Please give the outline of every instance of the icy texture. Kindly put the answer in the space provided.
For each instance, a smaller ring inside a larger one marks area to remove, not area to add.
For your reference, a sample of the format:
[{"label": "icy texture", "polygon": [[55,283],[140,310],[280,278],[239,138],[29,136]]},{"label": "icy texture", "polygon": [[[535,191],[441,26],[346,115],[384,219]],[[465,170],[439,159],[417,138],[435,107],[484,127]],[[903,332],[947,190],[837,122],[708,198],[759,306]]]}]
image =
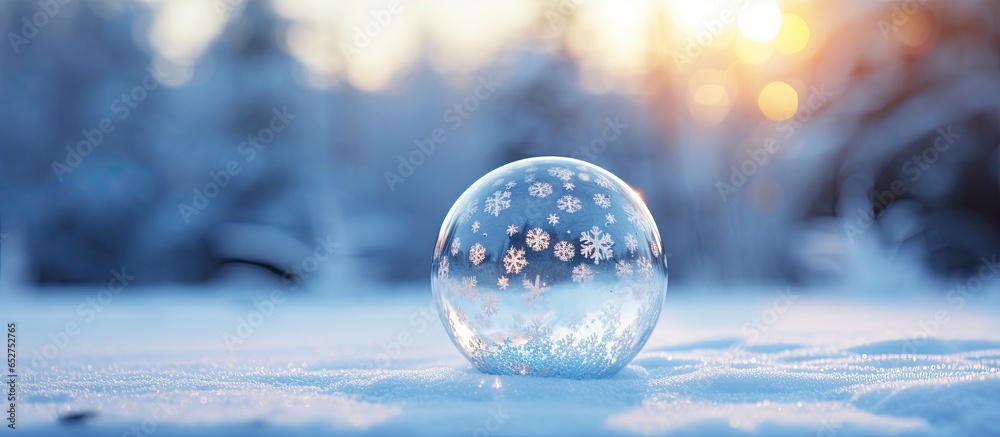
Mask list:
[{"label": "icy texture", "polygon": [[[81,323],[80,332],[48,367],[32,371],[32,350],[40,350],[70,319],[83,294],[71,294],[60,300],[52,296],[31,305],[11,302],[19,332],[21,395],[18,403],[19,435],[120,436],[145,423],[150,435],[475,435],[495,411],[507,417],[491,435],[798,435],[836,437],[859,435],[994,435],[1000,432],[994,413],[1000,409],[1000,304],[994,295],[981,295],[956,311],[940,296],[925,301],[851,302],[811,299],[806,292],[756,339],[745,336],[745,324],[774,308],[772,300],[709,289],[704,298],[690,299],[691,290],[675,290],[657,329],[642,352],[616,377],[590,380],[485,375],[472,368],[446,339],[428,298],[396,293],[364,301],[326,301],[303,295],[292,295],[243,343],[230,352],[220,336],[255,307],[251,303],[172,292],[157,301],[122,293],[91,323]],[[62,424],[59,419],[82,413],[92,413],[76,427]],[[935,326],[926,321],[938,311],[947,311],[949,321]],[[933,337],[925,342],[922,325],[930,327]]]},{"label": "icy texture", "polygon": [[655,325],[666,292],[667,270],[657,229],[644,203],[629,186],[602,168],[572,158],[544,157],[522,160],[504,166],[482,177],[459,198],[444,221],[434,252],[431,279],[441,319],[456,345],[476,367],[487,373],[583,378],[608,377],[620,371],[642,348]]}]

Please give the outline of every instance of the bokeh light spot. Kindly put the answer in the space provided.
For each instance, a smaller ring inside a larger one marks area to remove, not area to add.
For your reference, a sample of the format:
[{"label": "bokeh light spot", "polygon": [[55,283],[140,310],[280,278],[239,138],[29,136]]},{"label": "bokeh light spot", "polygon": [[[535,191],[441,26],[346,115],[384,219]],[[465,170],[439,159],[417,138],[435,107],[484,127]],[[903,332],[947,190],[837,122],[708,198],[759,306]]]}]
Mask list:
[{"label": "bokeh light spot", "polygon": [[771,0],[752,0],[746,7],[740,15],[738,22],[738,26],[741,34],[752,41],[763,42],[769,41],[776,36],[782,24],[782,14],[775,1]]},{"label": "bokeh light spot", "polygon": [[804,49],[809,41],[810,31],[807,22],[796,14],[784,14],[781,27],[777,35],[774,40],[774,45],[777,50],[786,54],[794,54]]},{"label": "bokeh light spot", "polygon": [[758,104],[763,114],[768,118],[772,120],[779,121],[785,120],[793,116],[798,108],[798,98],[797,93],[789,84],[780,81],[776,81],[767,84],[762,89],[758,98]]}]

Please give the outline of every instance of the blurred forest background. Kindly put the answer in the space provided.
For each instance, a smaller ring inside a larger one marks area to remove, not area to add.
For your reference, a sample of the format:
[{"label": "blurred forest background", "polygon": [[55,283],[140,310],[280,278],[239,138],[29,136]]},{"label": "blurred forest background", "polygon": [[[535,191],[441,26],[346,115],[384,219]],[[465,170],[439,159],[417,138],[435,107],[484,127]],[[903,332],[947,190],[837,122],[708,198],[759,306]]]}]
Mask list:
[{"label": "blurred forest background", "polygon": [[341,293],[362,282],[426,282],[436,234],[450,205],[476,179],[505,162],[538,155],[573,156],[605,167],[642,192],[658,225],[669,257],[671,284],[808,284],[904,291],[973,272],[1000,250],[1000,1],[658,0],[620,2],[591,0],[462,2],[456,1],[159,0],[131,1],[25,0],[0,2],[0,256],[0,285],[104,282],[123,267],[141,283],[194,282],[278,283],[282,275],[295,274],[324,292]]}]

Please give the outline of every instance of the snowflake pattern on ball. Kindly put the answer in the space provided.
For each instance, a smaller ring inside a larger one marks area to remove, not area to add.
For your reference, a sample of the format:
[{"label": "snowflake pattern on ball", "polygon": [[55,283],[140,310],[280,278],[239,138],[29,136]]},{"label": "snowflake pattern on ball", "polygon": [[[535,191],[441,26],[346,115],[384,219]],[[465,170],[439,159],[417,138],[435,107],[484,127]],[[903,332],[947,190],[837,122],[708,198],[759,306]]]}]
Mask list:
[{"label": "snowflake pattern on ball", "polygon": [[472,264],[477,266],[485,259],[486,255],[486,251],[484,245],[477,243],[471,247],[469,253],[469,259]]},{"label": "snowflake pattern on ball", "polygon": [[573,177],[574,173],[573,171],[565,168],[559,167],[553,167],[548,170],[548,174],[559,179],[562,181],[567,182]]},{"label": "snowflake pattern on ball", "polygon": [[557,200],[557,208],[568,213],[574,213],[578,211],[582,208],[582,204],[579,198],[569,195],[565,195]]},{"label": "snowflake pattern on ball", "polygon": [[528,263],[525,258],[525,249],[518,249],[514,247],[510,247],[503,258],[503,263],[507,274],[508,273],[520,273],[521,271]]},{"label": "snowflake pattern on ball", "polygon": [[632,254],[634,254],[638,247],[638,242],[636,238],[631,234],[626,234],[625,239],[625,245],[628,251]]},{"label": "snowflake pattern on ball", "polygon": [[580,264],[573,268],[572,273],[572,279],[574,282],[583,283],[592,281],[594,277],[594,274],[590,267],[584,264]]},{"label": "snowflake pattern on ball", "polygon": [[580,253],[587,258],[593,259],[595,264],[599,264],[602,259],[610,259],[613,255],[612,247],[614,244],[610,234],[605,233],[595,225],[589,232],[585,231],[581,233],[581,248]]},{"label": "snowflake pattern on ball", "polygon": [[637,269],[639,273],[643,278],[648,279],[652,279],[653,275],[653,268],[652,264],[649,259],[642,255],[637,261]]},{"label": "snowflake pattern on ball", "polygon": [[625,279],[633,275],[633,271],[632,264],[624,260],[619,260],[616,265],[616,276],[620,279]]},{"label": "snowflake pattern on ball", "polygon": [[485,205],[484,212],[497,216],[504,210],[510,207],[510,199],[511,193],[508,191],[497,191],[485,201]]},{"label": "snowflake pattern on ball", "polygon": [[598,193],[594,195],[593,199],[596,205],[604,209],[607,209],[611,207],[610,197],[602,193]]},{"label": "snowflake pattern on ball", "polygon": [[441,257],[439,261],[438,272],[438,277],[442,279],[447,279],[449,276],[449,262],[447,257]]},{"label": "snowflake pattern on ball", "polygon": [[522,285],[527,291],[521,294],[521,296],[524,302],[529,304],[541,299],[543,293],[549,289],[544,282],[541,282],[540,275],[536,275],[533,282],[527,279],[524,279]]},{"label": "snowflake pattern on ball", "polygon": [[478,208],[478,197],[467,204],[460,215],[458,219],[459,223],[466,223],[474,215]]},{"label": "snowflake pattern on ball", "polygon": [[489,317],[493,316],[498,312],[499,308],[499,303],[498,298],[496,293],[492,292],[486,292],[481,295],[481,303],[480,308],[484,316]]},{"label": "snowflake pattern on ball", "polygon": [[565,241],[561,241],[556,243],[554,247],[554,253],[555,257],[561,261],[570,261],[575,255],[575,249],[572,243]]},{"label": "snowflake pattern on ball", "polygon": [[540,228],[535,228],[528,231],[526,235],[526,243],[533,251],[541,251],[547,249],[550,243],[550,238],[549,234]]},{"label": "snowflake pattern on ball", "polygon": [[630,205],[625,205],[624,210],[628,216],[628,222],[633,224],[641,232],[646,232],[645,225],[643,219],[638,211],[634,207]]},{"label": "snowflake pattern on ball", "polygon": [[477,282],[477,277],[473,276],[468,277],[462,277],[461,282],[462,282],[462,286],[459,292],[461,296],[467,299],[469,303],[473,303],[478,296],[478,290],[476,290]]},{"label": "snowflake pattern on ball", "polygon": [[552,184],[540,182],[536,182],[529,187],[529,194],[534,197],[540,198],[544,198],[553,193],[553,189],[551,185]]},{"label": "snowflake pattern on ball", "polygon": [[[436,298],[446,300],[441,308],[445,328],[476,367],[488,372],[577,377],[603,376],[627,363],[629,350],[652,325],[646,321],[658,314],[665,286],[665,263],[659,266],[660,246],[654,241],[655,227],[641,203],[637,203],[628,186],[589,164],[570,161],[564,165],[517,166],[497,172],[502,178],[491,177],[462,197],[470,199],[450,213],[450,222],[464,224],[443,234],[435,248],[432,279]],[[584,306],[588,312],[586,326],[581,318],[562,319],[564,310]],[[494,286],[480,288],[477,275],[495,282]],[[597,299],[607,300],[603,307],[588,306]],[[533,365],[523,362],[529,356]]]}]

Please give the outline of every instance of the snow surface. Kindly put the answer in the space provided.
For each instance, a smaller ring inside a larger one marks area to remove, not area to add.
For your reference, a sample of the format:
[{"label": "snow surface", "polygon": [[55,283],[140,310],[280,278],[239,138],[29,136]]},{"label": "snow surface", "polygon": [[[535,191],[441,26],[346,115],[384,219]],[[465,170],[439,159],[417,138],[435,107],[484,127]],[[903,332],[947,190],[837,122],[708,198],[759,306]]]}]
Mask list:
[{"label": "snow surface", "polygon": [[[248,318],[262,294],[246,291],[240,299],[203,289],[174,294],[130,291],[117,295],[91,321],[76,310],[96,293],[73,293],[9,299],[3,315],[18,322],[20,393],[17,409],[18,427],[24,435],[272,435],[307,434],[414,435],[806,435],[810,436],[1000,434],[1000,374],[1000,324],[996,294],[979,296],[959,308],[940,294],[910,301],[875,301],[854,295],[826,298],[796,290],[788,307],[778,291],[752,294],[699,290],[670,290],[658,328],[641,354],[619,376],[603,380],[568,380],[480,374],[459,355],[436,319],[427,289],[414,293],[378,293],[349,300],[291,295],[230,352],[222,334],[236,333],[237,317]],[[34,370],[32,360],[71,321],[81,330],[50,363]]]}]

